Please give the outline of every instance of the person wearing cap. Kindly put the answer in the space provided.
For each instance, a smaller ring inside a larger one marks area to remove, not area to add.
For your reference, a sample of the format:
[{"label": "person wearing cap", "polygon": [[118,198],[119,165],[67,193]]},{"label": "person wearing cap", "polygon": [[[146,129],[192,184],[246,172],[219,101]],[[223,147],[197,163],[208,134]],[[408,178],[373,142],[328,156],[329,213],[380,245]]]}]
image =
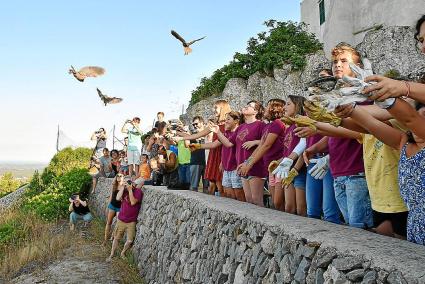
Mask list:
[{"label": "person wearing cap", "polygon": [[125,182],[125,186],[120,188],[116,196],[116,200],[121,201],[120,213],[119,214],[117,220],[116,228],[114,234],[114,238],[110,255],[107,259],[107,261],[111,261],[114,256],[119,243],[125,232],[127,236],[127,240],[121,253],[121,257],[125,259],[125,254],[128,249],[132,246],[135,236],[137,219],[141,206],[143,196],[143,192],[141,189],[143,185],[143,179],[138,179],[133,182],[128,178]]}]

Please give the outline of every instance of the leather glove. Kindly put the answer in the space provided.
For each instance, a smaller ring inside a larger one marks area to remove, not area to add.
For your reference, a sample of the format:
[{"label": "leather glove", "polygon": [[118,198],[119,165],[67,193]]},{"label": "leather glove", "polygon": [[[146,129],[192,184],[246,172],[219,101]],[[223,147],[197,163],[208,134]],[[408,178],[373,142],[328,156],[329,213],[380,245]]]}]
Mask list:
[{"label": "leather glove", "polygon": [[319,104],[315,102],[307,101],[305,101],[304,105],[304,109],[310,118],[316,121],[325,122],[337,127],[342,123],[342,119],[336,116],[333,112],[329,112]]},{"label": "leather glove", "polygon": [[285,157],[280,163],[274,171],[272,172],[277,178],[284,179],[288,176],[289,171],[293,163],[293,160]]},{"label": "leather glove", "polygon": [[321,158],[308,160],[310,163],[314,163],[315,164],[308,172],[313,178],[318,179],[323,179],[329,169],[329,155],[327,155]]},{"label": "leather glove", "polygon": [[298,115],[295,117],[287,117],[285,116],[281,118],[282,122],[288,121],[287,125],[291,125],[295,123],[297,127],[308,127],[312,129],[313,130],[317,130],[317,128],[315,125],[316,121],[306,116],[302,116]]},{"label": "leather glove", "polygon": [[295,168],[293,168],[289,171],[288,175],[289,176],[281,181],[281,182],[283,186],[287,186],[291,184],[296,176],[298,176],[299,173],[298,172]]},{"label": "leather glove", "polygon": [[201,144],[197,143],[193,143],[195,144],[189,144],[189,149],[191,152],[201,149]]},{"label": "leather glove", "polygon": [[275,160],[271,162],[270,163],[268,166],[268,172],[271,173],[278,167],[279,163],[277,160]]}]

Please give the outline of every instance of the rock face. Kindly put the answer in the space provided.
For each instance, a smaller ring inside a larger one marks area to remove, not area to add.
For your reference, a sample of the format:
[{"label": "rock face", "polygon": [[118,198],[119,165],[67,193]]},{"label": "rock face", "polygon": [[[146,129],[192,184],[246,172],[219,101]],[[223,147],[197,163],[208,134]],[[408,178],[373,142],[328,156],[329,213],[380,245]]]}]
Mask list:
[{"label": "rock face", "polygon": [[[383,283],[388,281],[400,283],[425,283],[425,247],[407,242],[378,235],[362,230],[292,215],[232,200],[189,191],[171,191],[161,187],[147,187],[145,193],[142,208],[138,218],[136,238],[133,250],[140,273],[147,283],[335,283]],[[91,196],[91,206],[100,216],[104,216],[111,184],[111,180],[100,178],[95,196]]]},{"label": "rock face", "polygon": [[[228,101],[233,109],[238,110],[250,100],[258,100],[265,103],[272,98],[281,98],[286,99],[288,95],[306,95],[305,91],[306,83],[317,77],[318,73],[322,68],[331,68],[331,62],[326,58],[324,53],[321,51],[307,56],[307,65],[303,71],[291,72],[291,67],[287,65],[280,69],[275,69],[272,77],[255,73],[246,80],[238,78],[229,80],[225,88],[220,96],[212,97],[197,103],[187,109],[187,113],[182,118],[187,121],[196,115],[201,115],[205,118],[210,118],[213,114],[212,104],[219,99],[224,99]],[[402,75],[414,80],[421,77],[425,74],[425,57],[417,47],[414,37],[414,29],[410,27],[388,27],[382,29],[368,32],[363,41],[356,48],[371,61],[375,74],[384,74],[391,70],[395,70]]]}]

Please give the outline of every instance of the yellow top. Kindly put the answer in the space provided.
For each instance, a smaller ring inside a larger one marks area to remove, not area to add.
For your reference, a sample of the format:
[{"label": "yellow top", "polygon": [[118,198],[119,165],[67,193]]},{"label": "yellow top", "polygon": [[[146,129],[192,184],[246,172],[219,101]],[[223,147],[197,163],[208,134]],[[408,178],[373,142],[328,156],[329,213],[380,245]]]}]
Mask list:
[{"label": "yellow top", "polygon": [[[371,201],[372,209],[378,212],[385,213],[395,213],[408,211],[400,195],[398,180],[398,165],[400,154],[400,152],[383,143],[374,136],[369,134],[362,134],[362,137],[360,141],[363,145],[363,154],[366,179],[369,191]],[[390,120],[391,124],[396,128],[400,128],[396,121]]]}]

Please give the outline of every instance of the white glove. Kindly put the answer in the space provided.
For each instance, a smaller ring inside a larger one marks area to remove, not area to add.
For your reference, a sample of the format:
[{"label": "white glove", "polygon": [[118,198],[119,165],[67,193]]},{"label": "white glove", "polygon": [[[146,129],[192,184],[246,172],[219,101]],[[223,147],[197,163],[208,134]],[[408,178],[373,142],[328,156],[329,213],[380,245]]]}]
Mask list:
[{"label": "white glove", "polygon": [[272,172],[276,177],[277,178],[284,179],[288,177],[288,174],[293,163],[293,160],[285,157],[280,163],[276,169]]},{"label": "white glove", "polygon": [[315,163],[315,164],[308,172],[313,178],[318,179],[323,179],[329,169],[329,155],[327,155],[321,158],[308,160],[311,163]]}]

